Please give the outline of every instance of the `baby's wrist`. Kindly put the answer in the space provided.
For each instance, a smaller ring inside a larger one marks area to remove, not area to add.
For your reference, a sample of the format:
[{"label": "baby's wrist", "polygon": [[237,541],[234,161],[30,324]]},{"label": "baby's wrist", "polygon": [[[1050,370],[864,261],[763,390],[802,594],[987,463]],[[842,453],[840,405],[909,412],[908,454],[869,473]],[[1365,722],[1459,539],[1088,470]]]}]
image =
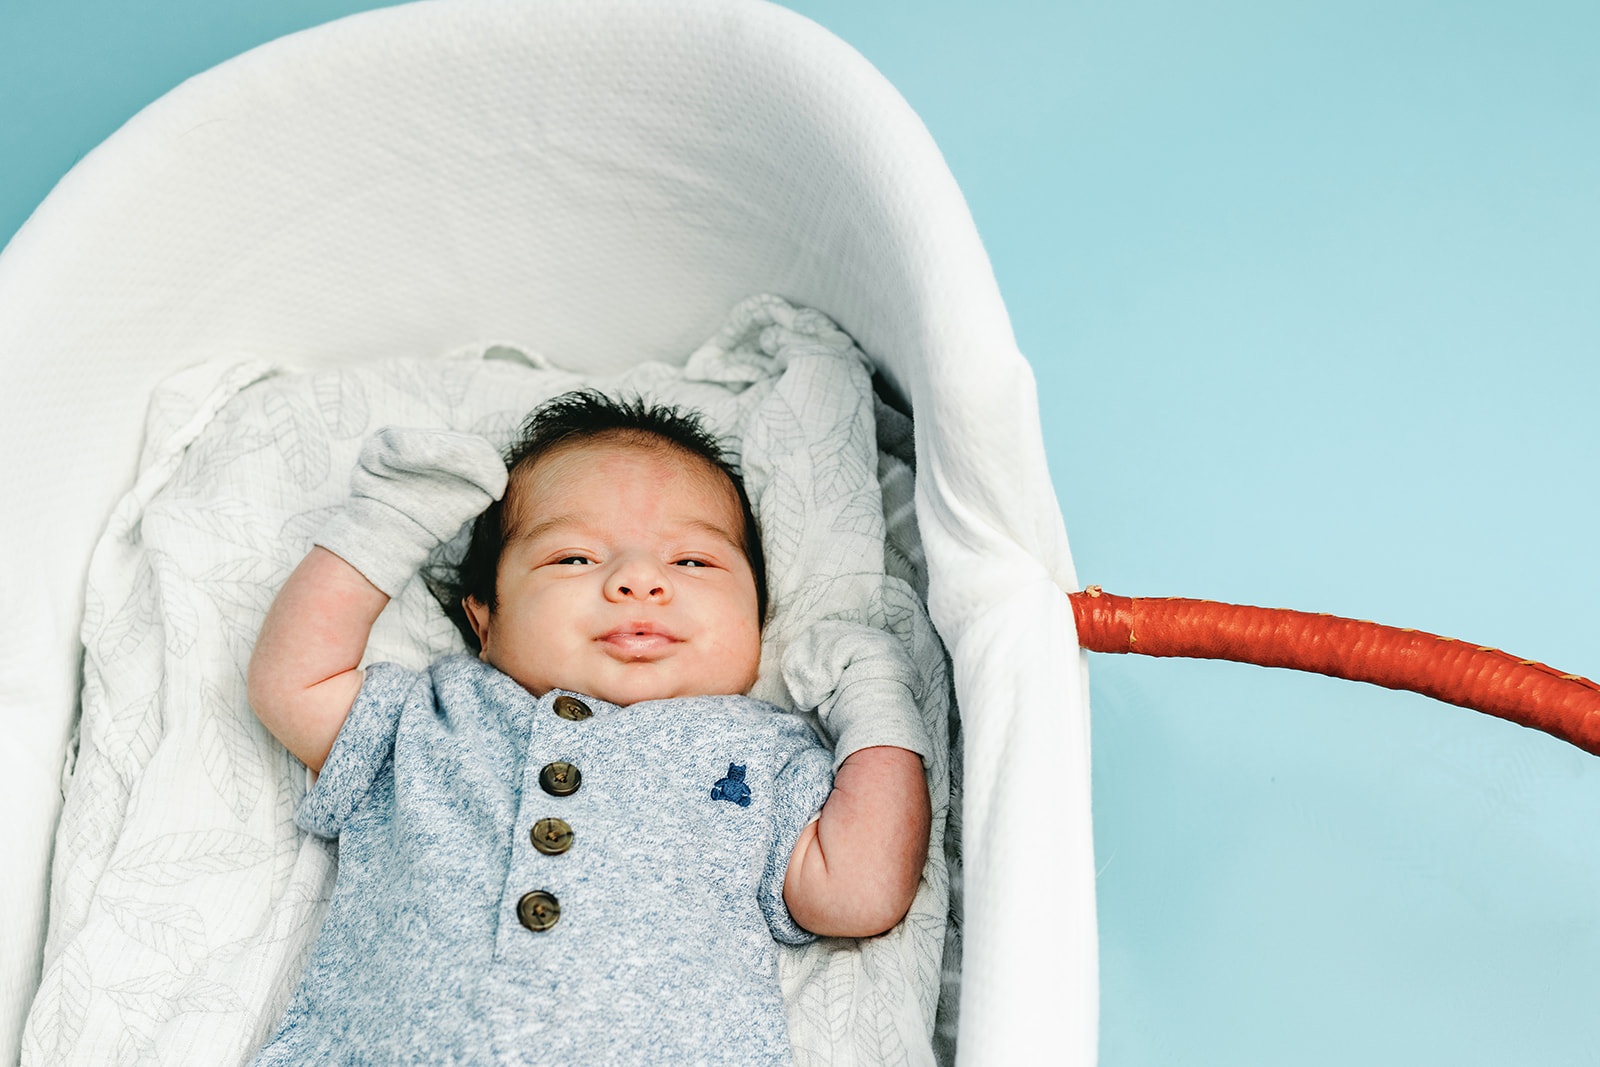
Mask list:
[{"label": "baby's wrist", "polygon": [[844,689],[822,715],[824,726],[834,741],[836,769],[853,753],[871,748],[886,747],[908,750],[925,760],[931,756],[932,746],[909,687],[899,682],[885,679],[869,679],[856,682]]},{"label": "baby's wrist", "polygon": [[862,748],[850,753],[836,765],[835,778],[836,789],[841,782],[854,788],[877,782],[879,788],[887,788],[894,794],[909,794],[914,786],[925,789],[925,774],[923,757],[913,750],[893,745],[882,745]]},{"label": "baby's wrist", "polygon": [[924,757],[913,749],[892,745],[875,745],[857,749],[845,756],[840,766],[849,765],[858,767],[881,766],[897,766],[914,762],[920,767],[924,762]]},{"label": "baby's wrist", "polygon": [[[399,513],[368,500],[351,500],[329,520],[317,534],[313,543],[340,557],[375,587],[391,598],[397,596],[426,558],[430,547],[405,526],[413,525]],[[379,517],[388,521],[374,521],[372,512],[389,512]]]}]

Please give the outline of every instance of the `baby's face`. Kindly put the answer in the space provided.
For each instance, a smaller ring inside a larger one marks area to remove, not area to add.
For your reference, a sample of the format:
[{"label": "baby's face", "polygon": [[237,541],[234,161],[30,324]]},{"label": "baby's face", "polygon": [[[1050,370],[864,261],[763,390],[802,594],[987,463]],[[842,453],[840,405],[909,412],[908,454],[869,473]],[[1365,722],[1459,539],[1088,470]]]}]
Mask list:
[{"label": "baby's face", "polygon": [[674,448],[601,438],[559,448],[513,474],[506,513],[514,525],[498,564],[496,611],[469,597],[466,608],[483,646],[481,657],[538,696],[555,687],[582,693],[619,705],[676,696],[744,693],[753,685],[761,653],[755,577],[740,544],[744,522],[738,499],[723,474],[701,458]]}]

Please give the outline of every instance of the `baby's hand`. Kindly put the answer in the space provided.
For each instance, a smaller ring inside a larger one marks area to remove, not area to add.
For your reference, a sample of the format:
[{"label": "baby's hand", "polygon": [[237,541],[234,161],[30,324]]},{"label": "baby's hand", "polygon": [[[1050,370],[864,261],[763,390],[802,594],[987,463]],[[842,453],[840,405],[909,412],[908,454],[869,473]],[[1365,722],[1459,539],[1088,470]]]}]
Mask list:
[{"label": "baby's hand", "polygon": [[384,427],[366,441],[351,477],[351,491],[344,507],[317,536],[314,542],[341,557],[386,595],[395,596],[438,544],[447,540],[504,493],[508,472],[498,452],[482,437],[448,431]]},{"label": "baby's hand", "polygon": [[856,750],[888,745],[915,753],[927,761],[933,750],[916,700],[922,686],[918,671],[895,636],[878,628],[832,620],[816,623],[792,643],[783,656],[781,673],[798,707],[816,710],[825,731],[834,743],[836,772]]},{"label": "baby's hand", "polygon": [[786,649],[782,665],[784,678],[799,707],[816,708],[823,726],[835,744],[835,784],[818,821],[805,829],[791,857],[783,894],[793,919],[807,930],[821,935],[859,937],[880,934],[899,922],[912,902],[927,855],[931,815],[923,762],[933,750],[916,701],[923,683],[914,665],[894,635],[868,626],[827,620],[815,625]]}]

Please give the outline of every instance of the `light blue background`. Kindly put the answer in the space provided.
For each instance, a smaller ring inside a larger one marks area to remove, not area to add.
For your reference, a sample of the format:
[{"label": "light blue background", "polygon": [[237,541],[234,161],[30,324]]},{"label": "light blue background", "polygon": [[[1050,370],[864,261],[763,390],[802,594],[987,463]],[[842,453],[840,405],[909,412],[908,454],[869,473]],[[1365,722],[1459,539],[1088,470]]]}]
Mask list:
[{"label": "light blue background", "polygon": [[[1047,446],[1081,578],[1122,594],[1195,596],[1347,614],[1459,636],[1600,677],[1596,398],[1600,398],[1600,7],[1586,0],[1485,3],[1347,0],[1074,3],[794,0],[879,65],[925,119],[965,190],[1039,384]],[[1410,695],[1239,665],[1095,656],[1092,661],[1104,1064],[1600,1064],[1600,761],[1541,735]],[[8,237],[71,164],[142,106],[189,75],[274,36],[369,6],[359,0],[221,4],[212,0],[0,0],[0,241]]]}]

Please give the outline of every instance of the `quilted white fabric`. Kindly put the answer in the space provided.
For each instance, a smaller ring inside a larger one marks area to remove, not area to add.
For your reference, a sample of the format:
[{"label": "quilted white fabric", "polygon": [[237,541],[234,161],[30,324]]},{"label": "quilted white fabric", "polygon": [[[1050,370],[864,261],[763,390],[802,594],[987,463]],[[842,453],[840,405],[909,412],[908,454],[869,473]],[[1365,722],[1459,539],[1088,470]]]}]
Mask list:
[{"label": "quilted white fabric", "polygon": [[[178,375],[154,393],[140,478],[118,509],[92,563],[83,636],[86,653],[80,749],[57,839],[44,977],[23,1038],[24,1064],[229,1063],[249,1058],[275,1024],[295,984],[331,891],[335,865],[328,847],[292,824],[306,773],[261,727],[244,701],[243,678],[255,635],[275,592],[345,495],[356,450],[381,425],[427,426],[477,432],[503,448],[530,408],[583,382],[503,345],[442,360],[390,360],[313,373],[274,373],[258,362],[207,364]],[[942,842],[948,797],[948,678],[942,649],[913,588],[884,572],[885,535],[869,369],[859,350],[822,315],[759,296],[741,304],[717,339],[694,354],[685,370],[649,362],[597,385],[697,409],[743,464],[767,551],[771,604],[756,695],[793,708],[778,668],[787,645],[825,619],[863,623],[895,633],[917,666],[919,702],[936,745],[926,767],[934,806],[934,847],[909,917],[884,937],[783,947],[782,977],[799,1064],[929,1062],[948,894]],[[464,646],[420,581],[413,578],[390,604],[374,629],[366,661],[419,666]]]},{"label": "quilted white fabric", "polygon": [[1077,584],[1041,444],[1034,390],[969,211],[928,133],[892,87],[848,46],[792,12],[755,0],[433,0],[360,15],[262,47],[188,82],[143,112],[72,170],[0,256],[0,558],[0,602],[27,607],[0,615],[0,785],[7,815],[7,863],[0,866],[0,1061],[16,1054],[23,1015],[39,981],[48,867],[81,677],[78,642],[90,552],[114,506],[134,481],[146,403],[159,380],[223,353],[256,352],[308,368],[451,351],[485,338],[516,338],[565,368],[603,375],[649,360],[680,360],[747,293],[767,291],[827,312],[871,354],[884,390],[916,414],[915,512],[926,552],[929,611],[952,657],[963,729],[965,914],[959,1060],[1093,1062],[1097,984],[1087,705],[1083,665],[1059,592]]}]

